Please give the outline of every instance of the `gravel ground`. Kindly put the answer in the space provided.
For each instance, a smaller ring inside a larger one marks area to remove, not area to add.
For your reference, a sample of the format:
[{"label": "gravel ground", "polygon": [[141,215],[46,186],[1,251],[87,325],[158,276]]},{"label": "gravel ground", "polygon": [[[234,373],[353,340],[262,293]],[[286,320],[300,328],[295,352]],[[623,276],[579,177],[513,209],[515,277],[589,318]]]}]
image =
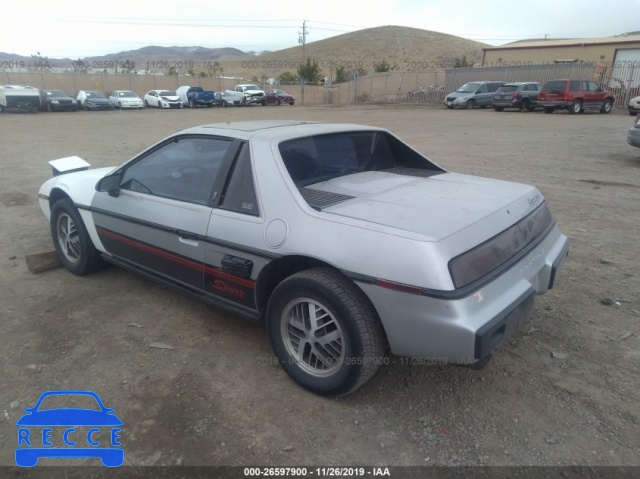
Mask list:
[{"label": "gravel ground", "polygon": [[[390,106],[309,107],[295,106],[157,111],[0,114],[0,208],[3,226],[0,230],[0,410],[5,417],[0,428],[0,466],[13,466],[17,420],[47,389],[82,389],[96,391],[124,422],[122,434],[126,466],[258,465],[469,466],[640,466],[640,327],[640,248],[638,230],[640,222],[640,150],[626,145],[626,134],[633,121],[625,112],[581,115],[447,110],[442,108]],[[78,154],[96,167],[118,165],[148,145],[181,128],[213,122],[265,118],[341,121],[387,127],[445,168],[458,172],[535,184],[544,195],[562,231],[571,238],[571,252],[556,289],[537,299],[533,317],[497,350],[491,362],[480,371],[395,358],[359,391],[343,399],[323,399],[298,388],[274,361],[263,328],[115,267],[81,279],[60,268],[39,275],[29,274],[24,259],[26,254],[52,249],[49,227],[37,205],[37,188],[51,174],[47,160]],[[60,464],[62,460],[42,459],[38,465]],[[88,458],[81,463],[98,465],[100,461]],[[160,341],[174,349],[152,347]]]}]

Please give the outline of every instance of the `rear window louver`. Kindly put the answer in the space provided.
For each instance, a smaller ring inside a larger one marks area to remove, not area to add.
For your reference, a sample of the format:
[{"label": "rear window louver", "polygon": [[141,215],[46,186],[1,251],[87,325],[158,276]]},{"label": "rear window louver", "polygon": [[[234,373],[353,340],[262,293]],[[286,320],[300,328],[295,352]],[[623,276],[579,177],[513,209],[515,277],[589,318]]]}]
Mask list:
[{"label": "rear window louver", "polygon": [[306,202],[313,208],[317,210],[321,210],[328,207],[345,201],[354,198],[353,196],[345,195],[337,193],[323,191],[307,188],[299,188],[300,193]]}]

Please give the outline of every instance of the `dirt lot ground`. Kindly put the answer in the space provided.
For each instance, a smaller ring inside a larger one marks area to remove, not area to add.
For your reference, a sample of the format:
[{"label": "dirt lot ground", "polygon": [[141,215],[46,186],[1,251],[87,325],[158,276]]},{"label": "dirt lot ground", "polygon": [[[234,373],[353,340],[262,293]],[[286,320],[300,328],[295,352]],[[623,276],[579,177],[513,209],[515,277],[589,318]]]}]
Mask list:
[{"label": "dirt lot ground", "polygon": [[[1,213],[0,246],[0,466],[14,465],[18,418],[45,390],[80,389],[96,391],[124,422],[122,441],[126,466],[165,465],[381,465],[523,465],[640,466],[640,206],[640,150],[626,145],[626,134],[633,121],[625,112],[581,115],[451,110],[401,106],[307,107],[295,106],[161,111],[0,114],[0,209]],[[51,173],[47,161],[75,154],[97,167],[119,164],[150,144],[183,127],[221,121],[284,118],[364,123],[388,128],[444,167],[454,171],[534,184],[542,191],[562,231],[571,238],[571,251],[557,288],[537,298],[534,314],[497,352],[482,372],[450,366],[408,365],[396,358],[359,391],[344,399],[322,399],[299,388],[273,361],[264,328],[215,309],[115,266],[88,277],[75,277],[61,268],[37,275],[27,272],[25,254],[52,249],[49,227],[37,205],[37,188]],[[172,346],[174,350],[150,347],[154,341]],[[59,460],[43,459],[38,464],[59,464]]]}]

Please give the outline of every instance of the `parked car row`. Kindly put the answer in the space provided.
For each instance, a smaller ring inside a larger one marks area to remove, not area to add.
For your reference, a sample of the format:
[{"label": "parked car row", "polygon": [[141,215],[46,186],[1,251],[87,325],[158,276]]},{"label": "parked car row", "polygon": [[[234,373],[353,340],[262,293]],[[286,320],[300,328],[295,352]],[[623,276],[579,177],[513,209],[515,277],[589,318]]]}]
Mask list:
[{"label": "parked car row", "polygon": [[[575,79],[560,79],[547,82],[543,85],[537,82],[517,82],[509,83],[502,81],[480,81],[467,83],[457,90],[446,96],[444,102],[448,109],[459,108],[467,109],[493,107],[495,111],[502,111],[506,108],[533,111],[537,108],[541,108],[545,113],[552,113],[557,110],[565,109],[572,114],[583,113],[587,109],[596,110],[607,115],[611,110],[615,101],[615,97],[613,93],[600,87],[595,81]],[[633,106],[640,112],[640,100]],[[631,113],[631,103],[629,107]]]},{"label": "parked car row", "polygon": [[158,89],[150,90],[141,98],[131,90],[115,90],[107,97],[99,91],[81,90],[73,97],[61,90],[39,90],[33,87],[17,85],[0,86],[0,110],[43,111],[76,111],[80,109],[87,110],[140,109],[144,107],[151,107],[167,109],[177,109],[185,107],[195,108],[201,106],[207,107],[220,106],[248,106],[252,104],[268,105],[295,104],[295,97],[282,89],[259,90],[256,85],[238,85],[235,90],[225,90],[221,92],[205,91],[201,86],[183,86],[174,91]]}]

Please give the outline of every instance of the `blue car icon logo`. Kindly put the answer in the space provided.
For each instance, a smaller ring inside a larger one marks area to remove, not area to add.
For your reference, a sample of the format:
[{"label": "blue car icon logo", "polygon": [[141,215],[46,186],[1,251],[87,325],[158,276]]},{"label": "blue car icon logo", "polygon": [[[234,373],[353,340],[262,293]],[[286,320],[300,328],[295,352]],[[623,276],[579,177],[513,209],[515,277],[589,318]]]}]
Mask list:
[{"label": "blue car icon logo", "polygon": [[[18,446],[15,451],[15,460],[17,465],[23,467],[32,467],[36,465],[39,458],[100,458],[105,467],[120,467],[124,461],[124,451],[120,444],[122,422],[114,413],[114,408],[106,408],[99,397],[95,392],[78,390],[57,390],[43,393],[33,408],[25,408],[25,414],[15,423],[18,428]],[[93,408],[78,408],[66,407],[46,408],[43,402],[52,402],[52,398],[57,403],[75,402],[82,401],[83,405],[89,404]]]}]

